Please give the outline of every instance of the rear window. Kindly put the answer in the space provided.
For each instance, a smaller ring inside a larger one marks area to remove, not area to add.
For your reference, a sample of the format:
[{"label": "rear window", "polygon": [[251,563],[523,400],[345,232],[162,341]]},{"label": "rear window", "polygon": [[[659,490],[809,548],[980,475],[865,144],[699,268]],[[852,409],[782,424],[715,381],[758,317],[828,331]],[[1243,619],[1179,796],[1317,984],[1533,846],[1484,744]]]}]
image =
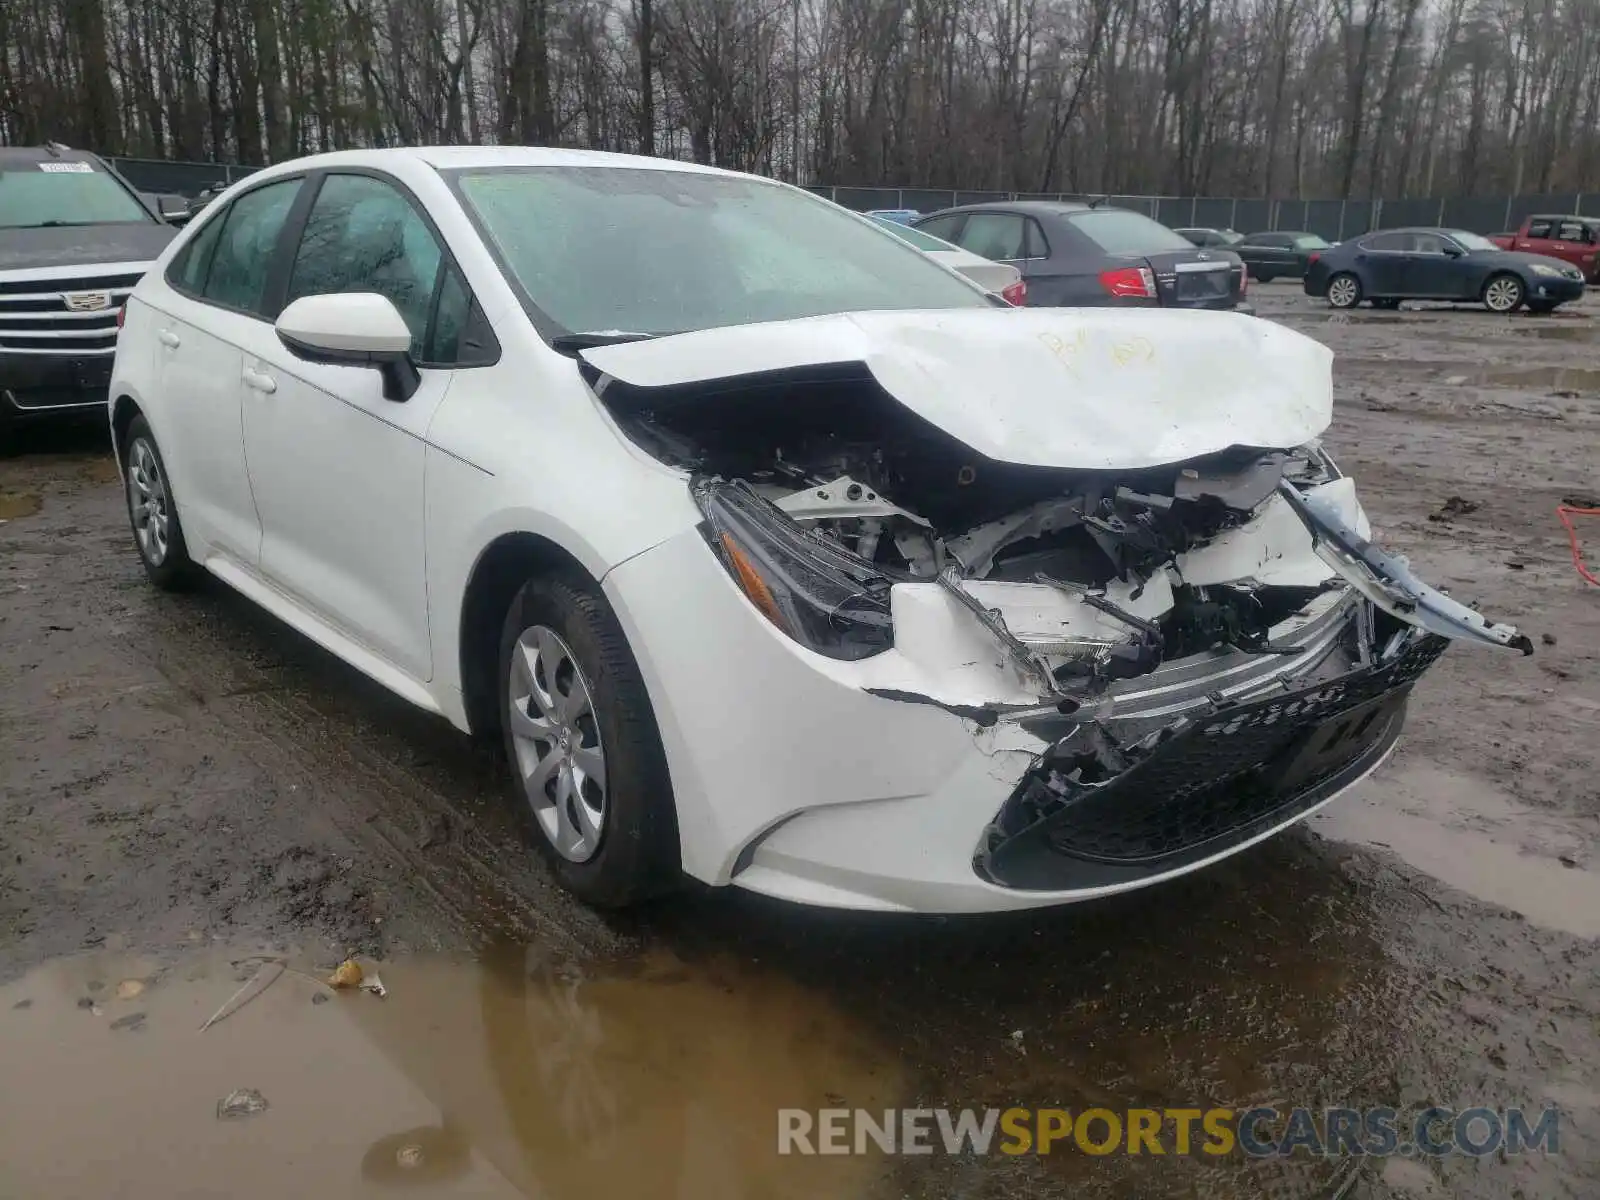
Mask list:
[{"label": "rear window", "polygon": [[9,165],[0,170],[0,228],[30,228],[153,222],[154,218],[117,179],[86,161],[47,160]]},{"label": "rear window", "polygon": [[1114,255],[1142,255],[1154,252],[1194,249],[1190,242],[1172,230],[1143,215],[1126,210],[1104,209],[1071,214],[1068,218],[1073,227],[1107,253]]}]

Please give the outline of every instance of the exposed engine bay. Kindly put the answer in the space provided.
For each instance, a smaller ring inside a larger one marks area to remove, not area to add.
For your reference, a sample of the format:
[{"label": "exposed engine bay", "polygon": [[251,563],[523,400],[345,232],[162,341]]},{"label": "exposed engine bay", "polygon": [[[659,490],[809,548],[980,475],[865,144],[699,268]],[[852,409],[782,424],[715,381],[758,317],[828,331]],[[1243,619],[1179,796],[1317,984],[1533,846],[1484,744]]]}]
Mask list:
[{"label": "exposed engine bay", "polygon": [[[1295,499],[1341,480],[1336,466],[1315,444],[1293,448],[1234,448],[1181,463],[1130,471],[1075,470],[999,462],[980,454],[899,403],[858,366],[843,366],[640,390],[605,379],[597,389],[627,435],[656,459],[690,473],[712,545],[760,609],[813,648],[837,658],[863,659],[896,644],[890,593],[898,582],[941,586],[1036,684],[1041,697],[1081,694],[1207,650],[1227,647],[1252,654],[1296,654],[1272,644],[1270,630],[1329,591],[1347,592],[1349,573],[1315,554],[1319,520],[1332,520],[1350,544],[1368,545],[1352,520],[1317,516]],[[1097,628],[1028,637],[1009,626],[1005,607],[982,599],[1004,584],[1063,593],[1097,619]],[[1480,617],[1408,576],[1402,560],[1390,560],[1404,579],[1397,606],[1416,605],[1417,587],[1448,608],[1450,621],[1488,629]]]}]

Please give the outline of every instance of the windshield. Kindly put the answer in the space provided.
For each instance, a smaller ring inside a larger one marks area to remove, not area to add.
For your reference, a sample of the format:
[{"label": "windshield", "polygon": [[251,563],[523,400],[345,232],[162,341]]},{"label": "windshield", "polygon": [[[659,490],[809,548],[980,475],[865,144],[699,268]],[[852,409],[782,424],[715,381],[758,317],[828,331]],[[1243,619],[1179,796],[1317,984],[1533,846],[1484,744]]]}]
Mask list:
[{"label": "windshield", "polygon": [[958,248],[947,242],[909,226],[903,225],[892,219],[878,216],[870,216],[872,221],[917,249],[927,252],[954,250]]},{"label": "windshield", "polygon": [[1317,234],[1298,236],[1295,240],[1295,246],[1300,249],[1322,249],[1329,248],[1329,243]]},{"label": "windshield", "polygon": [[1501,248],[1486,238],[1471,232],[1459,230],[1447,230],[1447,235],[1468,251],[1497,250]]},{"label": "windshield", "polygon": [[45,161],[0,169],[0,228],[24,228],[50,226],[143,222],[155,220],[116,179],[87,162]]},{"label": "windshield", "polygon": [[1069,218],[1074,227],[1107,253],[1114,255],[1138,255],[1171,250],[1193,250],[1193,244],[1170,229],[1143,215],[1126,210],[1102,209],[1071,214]]},{"label": "windshield", "polygon": [[987,296],[909,246],[824,199],[761,179],[670,170],[599,167],[516,167],[460,170],[451,174],[459,193],[547,336],[576,332],[619,331],[658,334],[873,309],[992,308]]}]

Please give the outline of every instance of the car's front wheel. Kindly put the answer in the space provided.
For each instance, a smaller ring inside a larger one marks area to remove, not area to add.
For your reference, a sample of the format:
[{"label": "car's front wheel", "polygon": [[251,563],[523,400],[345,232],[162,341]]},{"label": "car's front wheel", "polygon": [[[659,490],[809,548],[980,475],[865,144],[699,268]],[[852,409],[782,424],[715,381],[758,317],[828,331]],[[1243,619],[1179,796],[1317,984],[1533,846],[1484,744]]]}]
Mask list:
[{"label": "car's front wheel", "polygon": [[1521,280],[1517,276],[1510,274],[1500,274],[1494,276],[1486,282],[1481,298],[1484,305],[1489,311],[1501,314],[1511,313],[1521,306],[1525,298],[1525,288]]},{"label": "car's front wheel", "polygon": [[192,582],[197,571],[189,556],[180,520],[172,496],[169,476],[153,434],[145,418],[140,414],[130,424],[121,451],[127,508],[136,546],[147,575],[156,586],[165,590],[176,590]]},{"label": "car's front wheel", "polygon": [[1328,281],[1327,297],[1331,306],[1338,309],[1350,309],[1359,305],[1363,297],[1363,289],[1360,281],[1352,272],[1339,272]]},{"label": "car's front wheel", "polygon": [[534,577],[514,598],[501,631],[499,672],[503,739],[513,778],[513,799],[525,825],[564,886],[586,902],[603,907],[620,907],[670,889],[679,877],[675,806],[662,743],[643,680],[615,615],[598,586],[575,572]]}]

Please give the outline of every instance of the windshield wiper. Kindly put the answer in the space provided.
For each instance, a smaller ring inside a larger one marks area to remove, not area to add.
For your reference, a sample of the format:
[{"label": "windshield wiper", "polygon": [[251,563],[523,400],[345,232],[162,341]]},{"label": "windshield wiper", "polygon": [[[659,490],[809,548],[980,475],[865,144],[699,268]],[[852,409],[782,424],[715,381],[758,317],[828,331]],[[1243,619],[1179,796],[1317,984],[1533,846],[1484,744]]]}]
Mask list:
[{"label": "windshield wiper", "polygon": [[561,353],[574,353],[587,349],[653,339],[659,335],[643,332],[609,331],[607,332],[578,332],[559,335],[551,339],[551,347]]},{"label": "windshield wiper", "polygon": [[48,228],[71,227],[83,227],[100,224],[105,222],[87,221],[74,221],[50,219],[33,226],[14,226],[10,228]]}]

